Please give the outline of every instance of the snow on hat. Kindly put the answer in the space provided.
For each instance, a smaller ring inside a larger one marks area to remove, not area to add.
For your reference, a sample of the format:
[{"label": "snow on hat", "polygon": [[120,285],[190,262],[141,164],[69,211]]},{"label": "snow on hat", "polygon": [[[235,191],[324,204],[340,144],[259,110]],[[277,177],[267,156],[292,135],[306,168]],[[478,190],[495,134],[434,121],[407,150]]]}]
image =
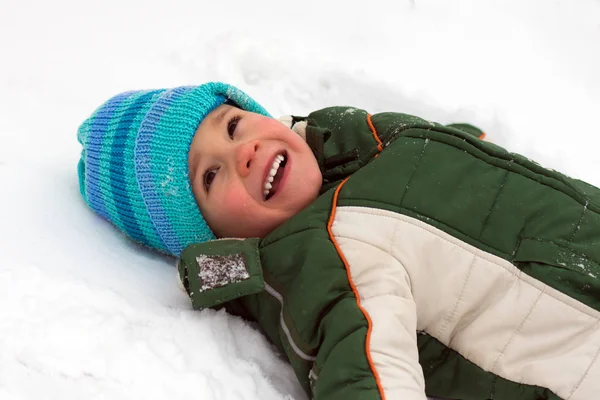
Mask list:
[{"label": "snow on hat", "polygon": [[87,204],[97,213],[110,221],[119,229],[136,241],[165,253],[178,256],[184,248],[193,243],[203,242],[216,238],[203,217],[195,200],[188,174],[188,153],[196,130],[207,114],[226,101],[232,101],[242,109],[268,116],[267,111],[242,91],[225,83],[214,82],[197,86],[179,87],[171,89],[146,90],[126,92],[113,97],[103,104],[78,128],[78,140],[83,147],[78,167],[80,191]]}]

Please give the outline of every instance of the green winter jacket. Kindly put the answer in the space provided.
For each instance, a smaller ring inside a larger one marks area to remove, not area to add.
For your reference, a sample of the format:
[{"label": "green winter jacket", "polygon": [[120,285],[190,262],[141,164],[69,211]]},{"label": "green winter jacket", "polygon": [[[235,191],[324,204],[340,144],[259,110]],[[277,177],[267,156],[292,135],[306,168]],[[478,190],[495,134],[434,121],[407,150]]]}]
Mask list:
[{"label": "green winter jacket", "polygon": [[305,136],[322,170],[324,180],[322,193],[312,204],[263,239],[223,240],[189,246],[178,262],[180,276],[195,308],[224,307],[230,312],[258,322],[268,338],[286,355],[310,398],[331,400],[368,399],[408,400],[425,399],[425,395],[454,399],[534,400],[549,399],[592,400],[600,396],[600,189],[545,168],[525,158],[478,138],[480,132],[468,125],[443,126],[401,113],[368,114],[363,110],[338,107],[317,111],[304,118],[293,118],[294,130]]}]

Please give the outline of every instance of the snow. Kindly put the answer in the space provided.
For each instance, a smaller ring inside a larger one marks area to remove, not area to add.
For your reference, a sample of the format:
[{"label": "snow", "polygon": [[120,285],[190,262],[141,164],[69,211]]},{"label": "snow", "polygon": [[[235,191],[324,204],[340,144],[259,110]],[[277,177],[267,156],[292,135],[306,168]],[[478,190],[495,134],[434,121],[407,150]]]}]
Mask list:
[{"label": "snow", "polygon": [[229,284],[236,283],[249,279],[251,275],[247,272],[243,255],[241,253],[228,256],[212,256],[202,255],[196,258],[200,271],[198,275],[202,283],[199,290],[201,292],[225,286]]},{"label": "snow", "polygon": [[105,99],[124,90],[196,84],[212,80],[224,80],[248,91],[274,115],[289,114],[301,115],[327,105],[349,105],[374,111],[400,111],[438,122],[470,122],[486,130],[488,139],[552,167],[600,186],[598,163],[600,84],[600,0],[501,0],[395,0],[361,2],[308,0],[294,5],[279,1],[148,1],[2,0],[0,18],[0,244],[0,399],[305,399],[290,368],[252,326],[218,311],[195,312],[176,282],[174,261],[137,247],[88,210],[79,195],[76,168],[80,150],[76,138],[76,127]]}]

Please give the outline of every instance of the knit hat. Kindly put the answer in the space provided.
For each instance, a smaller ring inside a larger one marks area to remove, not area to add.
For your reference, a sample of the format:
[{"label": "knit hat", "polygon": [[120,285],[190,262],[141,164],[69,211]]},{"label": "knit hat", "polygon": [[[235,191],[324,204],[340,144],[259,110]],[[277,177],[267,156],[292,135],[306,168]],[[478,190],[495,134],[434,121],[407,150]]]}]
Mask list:
[{"label": "knit hat", "polygon": [[197,86],[179,87],[171,89],[146,90],[126,92],[113,97],[103,104],[78,129],[78,140],[83,147],[78,169],[81,194],[91,208],[137,242],[171,255],[178,256],[189,244],[207,241],[216,238],[201,214],[194,197],[188,174],[188,153],[196,130],[207,114],[226,101],[232,101],[241,109],[269,116],[265,109],[240,90],[226,83],[214,82]]}]

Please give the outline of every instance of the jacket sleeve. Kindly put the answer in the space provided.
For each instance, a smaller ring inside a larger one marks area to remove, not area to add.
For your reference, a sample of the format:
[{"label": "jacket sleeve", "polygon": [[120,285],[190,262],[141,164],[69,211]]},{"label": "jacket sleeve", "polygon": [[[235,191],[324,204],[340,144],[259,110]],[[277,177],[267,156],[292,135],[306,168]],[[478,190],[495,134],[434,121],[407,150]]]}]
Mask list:
[{"label": "jacket sleeve", "polygon": [[464,123],[452,123],[454,124],[449,124],[445,126],[456,129],[473,136],[479,139],[485,139],[486,135],[482,130],[470,124]]}]

